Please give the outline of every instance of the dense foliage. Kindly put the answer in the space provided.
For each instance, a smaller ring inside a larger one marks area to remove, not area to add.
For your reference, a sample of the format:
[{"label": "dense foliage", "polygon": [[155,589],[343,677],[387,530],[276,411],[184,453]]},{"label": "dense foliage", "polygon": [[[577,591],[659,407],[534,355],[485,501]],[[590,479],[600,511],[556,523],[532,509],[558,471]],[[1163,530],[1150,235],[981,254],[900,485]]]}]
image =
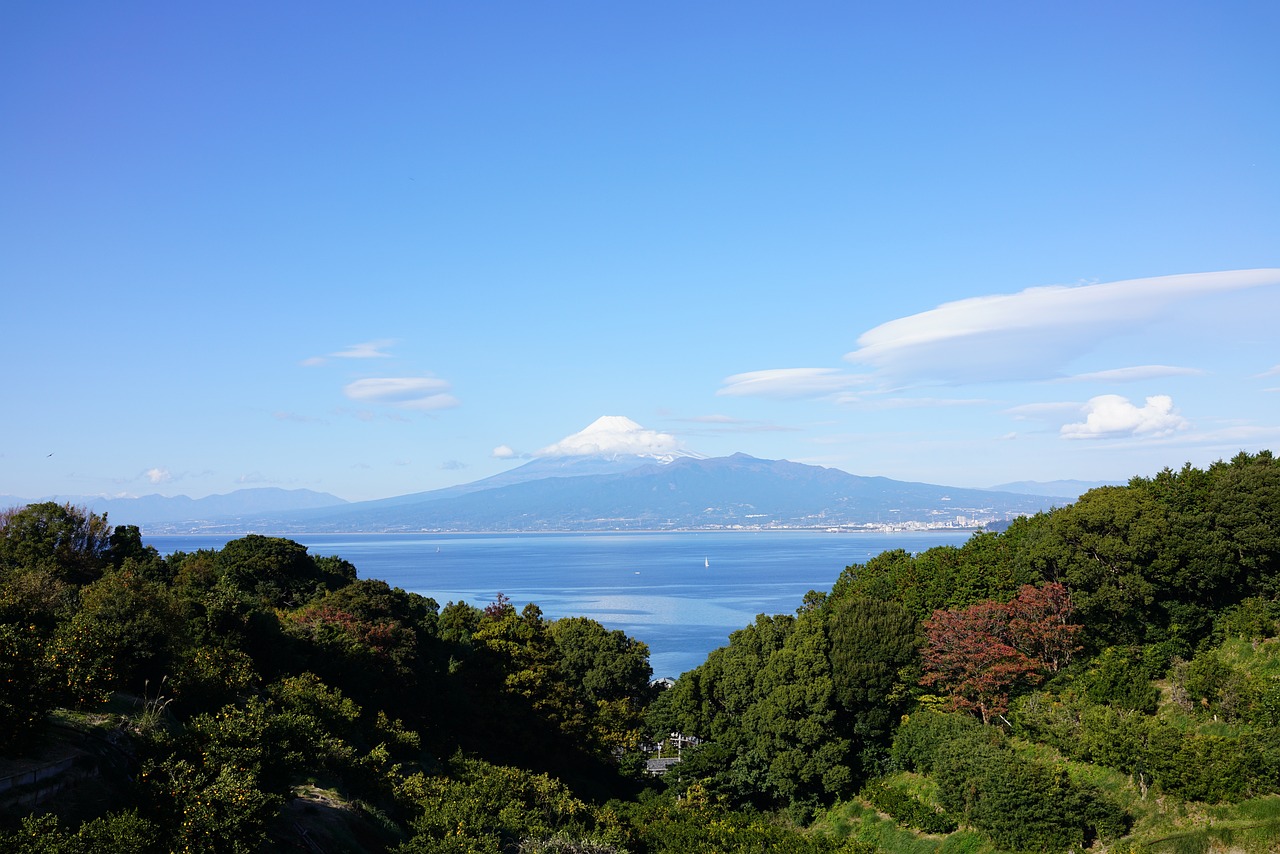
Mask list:
[{"label": "dense foliage", "polygon": [[[353,565],[281,538],[247,536],[216,550],[160,557],[134,529],[71,506],[37,504],[0,513],[0,756],[10,769],[42,770],[61,755],[77,756],[57,797],[15,772],[0,797],[0,850],[43,852],[332,850],[430,852],[868,851],[868,839],[804,829],[836,803],[863,803],[912,833],[966,833],[1002,850],[1075,851],[1096,843],[1135,845],[1153,815],[1174,801],[1222,808],[1280,794],[1280,464],[1265,452],[1092,491],[1073,504],[919,555],[895,550],[846,569],[830,592],[811,592],[793,614],[761,615],[664,692],[652,687],[645,644],[582,617],[548,620],[535,605],[439,603],[359,575]],[[677,733],[697,738],[660,780],[643,776],[645,754]]]}]

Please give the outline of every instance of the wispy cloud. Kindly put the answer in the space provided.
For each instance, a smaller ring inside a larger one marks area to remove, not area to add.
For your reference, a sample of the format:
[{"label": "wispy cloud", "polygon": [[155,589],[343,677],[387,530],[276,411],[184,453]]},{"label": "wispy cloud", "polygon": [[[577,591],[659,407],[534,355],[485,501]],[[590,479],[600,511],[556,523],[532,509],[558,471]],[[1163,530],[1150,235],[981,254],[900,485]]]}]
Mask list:
[{"label": "wispy cloud", "polygon": [[742,419],[735,418],[731,416],[720,414],[707,414],[709,415],[693,416],[676,420],[687,422],[702,424],[729,425],[740,425],[748,423]]},{"label": "wispy cloud", "polygon": [[384,351],[396,343],[395,339],[381,339],[377,340],[350,345],[342,350],[329,354],[334,358],[364,359],[375,358],[390,358],[391,354]]},{"label": "wispy cloud", "polygon": [[676,423],[696,425],[683,431],[687,435],[705,435],[733,433],[799,432],[800,428],[755,420],[743,419],[721,414],[710,414],[670,419]]},{"label": "wispy cloud", "polygon": [[433,411],[459,406],[459,401],[450,392],[451,386],[446,380],[432,377],[385,377],[356,380],[344,386],[343,392],[349,399],[368,404],[383,404],[416,411]]},{"label": "wispy cloud", "polygon": [[380,339],[351,345],[323,356],[314,356],[303,360],[301,364],[305,366],[320,366],[328,363],[329,359],[368,359],[391,358],[391,354],[385,351],[397,342],[393,339]]},{"label": "wispy cloud", "polygon": [[1003,410],[1004,414],[1010,415],[1016,420],[1045,420],[1060,423],[1064,420],[1080,412],[1082,408],[1080,402],[1043,402],[1017,405]]},{"label": "wispy cloud", "polygon": [[147,470],[143,475],[151,484],[159,484],[171,481],[174,478],[169,470],[158,467]]},{"label": "wispy cloud", "polygon": [[726,378],[716,394],[722,396],[757,396],[778,399],[794,399],[815,398],[838,394],[866,384],[867,377],[849,374],[836,368],[783,368],[740,373]]},{"label": "wispy cloud", "polygon": [[1131,331],[1135,326],[1154,320],[1174,304],[1197,297],[1252,288],[1280,285],[1280,268],[1177,275],[1079,286],[1034,287],[1014,294],[981,296],[944,304],[925,312],[889,321],[860,335],[858,349],[845,355],[847,360],[874,367],[880,374],[895,381],[976,382],[1051,378],[1075,357],[1108,338]]},{"label": "wispy cloud", "polygon": [[1077,374],[1063,379],[1068,382],[1083,381],[1118,382],[1133,382],[1179,376],[1200,376],[1206,373],[1199,369],[1159,365],[1145,365]]},{"label": "wispy cloud", "polygon": [[255,470],[239,475],[234,479],[237,484],[250,486],[258,484],[280,486],[290,486],[298,484],[300,480],[295,477],[284,477],[264,475],[261,471]]},{"label": "wispy cloud", "polygon": [[273,418],[280,421],[286,421],[300,423],[325,423],[324,419],[311,416],[304,415],[300,413],[285,411],[277,411],[272,413]]},{"label": "wispy cloud", "polygon": [[970,399],[957,398],[915,397],[897,397],[867,400],[862,402],[865,408],[879,410],[923,408],[948,408],[970,406],[987,406],[991,404],[991,400],[978,398]]},{"label": "wispy cloud", "polygon": [[1255,378],[1265,378],[1275,376],[1280,376],[1280,365],[1277,365],[1267,370],[1255,375]]},{"label": "wispy cloud", "polygon": [[1102,395],[1089,400],[1082,409],[1086,416],[1084,421],[1064,425],[1059,432],[1062,437],[1068,439],[1114,438],[1124,436],[1139,436],[1162,437],[1190,427],[1190,423],[1174,410],[1172,398],[1166,395],[1158,395],[1147,397],[1143,406],[1136,406],[1126,398],[1118,395]]}]

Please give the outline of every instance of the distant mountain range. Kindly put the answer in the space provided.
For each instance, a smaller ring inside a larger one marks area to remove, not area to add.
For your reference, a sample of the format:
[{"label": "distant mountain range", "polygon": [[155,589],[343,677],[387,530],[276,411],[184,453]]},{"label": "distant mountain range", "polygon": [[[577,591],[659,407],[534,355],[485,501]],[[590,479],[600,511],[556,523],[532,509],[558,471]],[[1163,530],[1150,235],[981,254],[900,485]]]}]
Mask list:
[{"label": "distant mountain range", "polygon": [[[226,523],[242,517],[255,517],[261,514],[287,512],[348,504],[345,500],[333,495],[304,489],[289,490],[270,487],[237,490],[231,493],[195,499],[184,496],[163,496],[156,494],[138,497],[109,498],[101,496],[58,495],[45,497],[37,500],[84,506],[95,512],[108,514],[109,521],[116,524],[133,524],[149,530],[158,525],[185,523],[193,526],[215,520]],[[10,496],[0,496],[0,506],[6,507],[26,504],[32,501]]]},{"label": "distant mountain range", "polygon": [[114,524],[137,524],[147,533],[260,533],[285,534],[337,532],[486,532],[696,530],[771,528],[903,529],[983,526],[1066,503],[1076,495],[1030,494],[1014,489],[967,489],[858,476],[835,469],[738,455],[716,458],[680,456],[660,461],[649,455],[608,454],[539,459],[502,474],[463,485],[371,501],[349,503],[331,495],[304,490],[253,489],[200,499],[153,496],[132,499],[62,498],[108,514]]},{"label": "distant mountain range", "polygon": [[1106,486],[1124,486],[1125,482],[1107,481],[1056,480],[1047,482],[1031,481],[1019,481],[997,485],[989,488],[994,491],[998,491],[1058,497],[1067,499],[1073,502],[1085,493],[1093,489]]}]

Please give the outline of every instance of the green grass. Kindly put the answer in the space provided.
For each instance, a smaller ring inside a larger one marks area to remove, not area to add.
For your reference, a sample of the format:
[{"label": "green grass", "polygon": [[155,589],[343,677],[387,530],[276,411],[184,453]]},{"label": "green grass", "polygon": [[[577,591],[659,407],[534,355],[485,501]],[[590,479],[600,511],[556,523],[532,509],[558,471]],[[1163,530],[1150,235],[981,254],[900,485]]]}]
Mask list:
[{"label": "green grass", "polygon": [[[1280,851],[1280,794],[1256,798],[1236,804],[1209,805],[1184,801],[1150,790],[1145,798],[1127,775],[1096,765],[1064,759],[1054,748],[1011,738],[1011,747],[1021,755],[1060,765],[1075,782],[1092,784],[1128,809],[1134,823],[1127,837],[1098,845],[1092,850],[1118,854],[1269,854]],[[868,843],[890,854],[1001,854],[983,834],[966,829],[947,835],[926,835],[902,826],[859,801],[839,803],[814,823],[813,832]],[[886,781],[932,802],[936,799],[936,782],[925,776],[903,772],[892,776]]]},{"label": "green grass", "polygon": [[[1280,850],[1280,795],[1259,798],[1237,804],[1208,807],[1150,795],[1145,801],[1136,797],[1132,811],[1135,818],[1134,830],[1124,838],[1094,849],[1112,854],[1216,854],[1221,851],[1237,854],[1268,854]],[[889,854],[1004,854],[979,832],[963,830],[944,836],[926,835],[904,828],[859,801],[839,803],[816,822],[812,829],[815,833],[868,843]]]},{"label": "green grass", "polygon": [[1255,644],[1251,641],[1238,638],[1228,638],[1218,649],[1219,656],[1225,664],[1242,667],[1263,680],[1280,677],[1280,638],[1270,638]]},{"label": "green grass", "polygon": [[[879,850],[896,854],[1002,854],[984,835],[973,831],[963,830],[947,835],[926,835],[900,826],[892,819],[882,815],[860,801],[848,801],[836,805],[815,823],[811,829],[815,833],[872,844]],[[904,776],[917,777],[917,775],[895,775],[895,781]],[[932,785],[926,778],[916,778]]]},{"label": "green grass", "polygon": [[1280,818],[1262,821],[1239,820],[1224,822],[1213,822],[1202,827],[1142,840],[1134,840],[1128,850],[1145,854],[1208,854],[1212,852],[1240,852],[1244,854],[1262,854],[1280,849]]}]

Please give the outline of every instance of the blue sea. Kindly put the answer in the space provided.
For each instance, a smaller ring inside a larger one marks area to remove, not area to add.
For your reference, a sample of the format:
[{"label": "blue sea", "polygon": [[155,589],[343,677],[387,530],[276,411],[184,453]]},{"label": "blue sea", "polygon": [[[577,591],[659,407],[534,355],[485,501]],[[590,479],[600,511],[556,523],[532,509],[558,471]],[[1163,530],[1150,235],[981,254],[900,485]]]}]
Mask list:
[{"label": "blue sea", "polygon": [[[809,590],[829,591],[844,568],[894,548],[916,553],[939,545],[962,545],[972,534],[961,531],[913,533],[830,533],[782,531],[776,532],[718,532],[563,534],[312,534],[291,536],[316,556],[337,555],[356,565],[360,577],[381,579],[392,585],[433,598],[442,605],[459,600],[482,607],[504,593],[518,609],[533,601],[547,618],[584,615],[647,643],[655,676],[676,676],[701,664],[710,651],[727,643],[729,633],[754,621],[757,614],[793,614]],[[219,548],[232,538],[224,536],[173,535],[144,538],[163,554]]]}]

